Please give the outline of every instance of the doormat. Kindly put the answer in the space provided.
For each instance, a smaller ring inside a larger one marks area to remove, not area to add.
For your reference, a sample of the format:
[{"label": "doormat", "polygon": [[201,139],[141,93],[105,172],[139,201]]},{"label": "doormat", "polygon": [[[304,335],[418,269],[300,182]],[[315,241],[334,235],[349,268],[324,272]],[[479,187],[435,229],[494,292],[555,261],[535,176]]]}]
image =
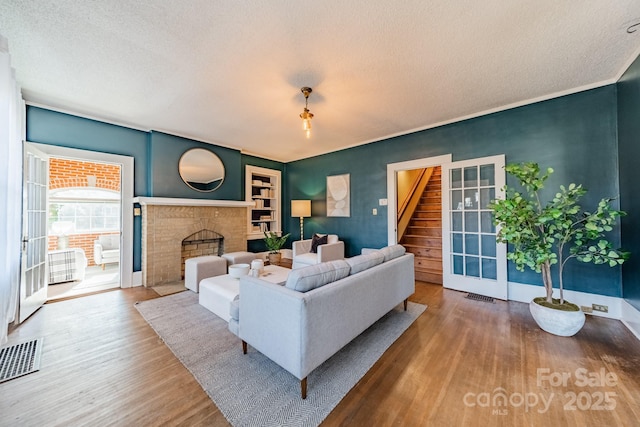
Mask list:
[{"label": "doormat", "polygon": [[494,297],[490,297],[473,293],[468,293],[465,298],[478,301],[486,302],[495,303]]},{"label": "doormat", "polygon": [[34,340],[13,345],[0,349],[0,383],[25,375],[35,372],[39,370],[43,338],[39,338]]}]

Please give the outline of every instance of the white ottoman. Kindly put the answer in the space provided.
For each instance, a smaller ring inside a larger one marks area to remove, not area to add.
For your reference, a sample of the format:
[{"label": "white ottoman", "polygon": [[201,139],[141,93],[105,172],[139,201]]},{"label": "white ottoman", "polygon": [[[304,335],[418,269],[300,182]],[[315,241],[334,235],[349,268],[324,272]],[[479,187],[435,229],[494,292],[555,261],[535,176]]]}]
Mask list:
[{"label": "white ottoman", "polygon": [[227,261],[219,256],[202,256],[185,260],[185,287],[197,293],[199,292],[199,283],[205,278],[227,274]]},{"label": "white ottoman", "polygon": [[239,297],[239,280],[228,275],[213,277],[203,279],[200,283],[199,304],[211,311],[219,317],[228,322],[230,318],[230,306],[231,302]]},{"label": "white ottoman", "polygon": [[[230,312],[231,303],[235,300],[239,298],[239,279],[232,278],[229,274],[217,276],[203,279],[200,283],[199,304],[203,306],[221,318],[228,322],[231,317]],[[280,285],[284,285],[291,270],[277,266],[269,265],[265,267],[260,279]]]}]

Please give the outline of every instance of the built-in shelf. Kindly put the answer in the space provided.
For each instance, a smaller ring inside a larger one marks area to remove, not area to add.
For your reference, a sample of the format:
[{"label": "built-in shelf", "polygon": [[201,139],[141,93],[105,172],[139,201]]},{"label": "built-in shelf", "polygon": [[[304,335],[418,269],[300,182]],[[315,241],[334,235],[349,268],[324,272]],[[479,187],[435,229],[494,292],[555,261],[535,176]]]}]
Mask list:
[{"label": "built-in shelf", "polygon": [[281,171],[247,165],[245,179],[246,183],[245,188],[245,196],[247,203],[251,203],[251,207],[247,211],[247,239],[255,240],[264,238],[264,231],[281,232],[281,186]]},{"label": "built-in shelf", "polygon": [[225,207],[253,207],[254,203],[246,201],[222,200],[199,199],[179,198],[149,197],[135,197],[132,202],[142,205],[180,206],[202,206]]}]

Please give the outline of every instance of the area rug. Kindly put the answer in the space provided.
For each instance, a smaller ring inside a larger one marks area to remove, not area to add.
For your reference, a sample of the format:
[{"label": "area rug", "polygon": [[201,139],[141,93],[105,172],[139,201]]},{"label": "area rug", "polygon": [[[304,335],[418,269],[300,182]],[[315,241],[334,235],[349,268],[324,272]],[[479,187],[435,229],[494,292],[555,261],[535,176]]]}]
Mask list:
[{"label": "area rug", "polygon": [[242,354],[240,339],[227,330],[227,323],[198,304],[198,295],[192,292],[183,292],[168,296],[136,303],[136,308],[176,356],[193,375],[230,423],[235,426],[318,426],[347,393],[366,373],[394,341],[426,310],[426,306],[409,302],[407,312],[403,310],[401,304],[382,318],[314,371],[308,377],[308,399],[301,399],[299,380],[250,346],[247,356]]},{"label": "area rug", "polygon": [[164,296],[173,294],[187,290],[183,282],[178,282],[176,283],[170,283],[154,286],[150,288],[161,296]]}]

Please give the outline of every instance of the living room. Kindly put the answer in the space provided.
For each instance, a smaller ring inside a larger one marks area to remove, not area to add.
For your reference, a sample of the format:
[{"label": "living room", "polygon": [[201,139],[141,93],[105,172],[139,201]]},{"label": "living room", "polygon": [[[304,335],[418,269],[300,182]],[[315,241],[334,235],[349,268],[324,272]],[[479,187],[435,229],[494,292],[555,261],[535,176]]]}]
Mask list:
[{"label": "living room", "polygon": [[[617,196],[616,205],[628,213],[611,235],[615,244],[632,252],[632,258],[621,267],[612,268],[574,263],[567,270],[566,289],[584,295],[602,297],[615,321],[626,318],[629,328],[637,327],[640,305],[639,261],[634,256],[640,247],[640,235],[633,229],[640,216],[640,203],[634,195],[633,183],[638,174],[635,164],[640,127],[636,119],[640,106],[640,61],[637,48],[633,56],[625,59],[624,66],[606,81],[571,89],[542,99],[530,99],[485,109],[479,114],[467,113],[435,126],[407,132],[352,146],[326,150],[320,154],[288,160],[276,155],[256,155],[252,150],[211,143],[181,134],[144,128],[105,118],[96,110],[94,114],[75,114],[73,108],[56,107],[33,101],[26,105],[26,140],[37,144],[101,152],[133,158],[133,196],[244,201],[244,172],[247,165],[268,168],[282,172],[282,230],[291,233],[290,241],[299,239],[299,219],[291,215],[290,200],[312,200],[312,215],[304,221],[305,238],[315,233],[335,232],[345,243],[345,257],[354,257],[364,248],[379,248],[388,245],[388,209],[379,201],[388,197],[388,164],[450,154],[454,161],[504,154],[509,163],[535,161],[556,171],[549,185],[553,187],[566,182],[580,182],[590,190],[585,204],[595,203],[600,197]],[[226,175],[223,184],[214,193],[201,193],[186,186],[180,177],[177,166],[182,153],[191,148],[204,148],[216,154],[225,165]],[[351,213],[349,217],[326,216],[326,177],[344,174],[350,175]],[[132,215],[131,271],[134,287],[141,285],[142,253],[141,217]],[[514,284],[541,285],[540,276],[533,272],[519,272],[510,265],[507,279]],[[314,101],[319,108],[322,97],[327,96],[320,83],[309,97],[309,109],[314,112]],[[256,252],[264,250],[261,240],[249,240],[245,249]],[[287,95],[302,109],[304,101],[297,88]],[[322,115],[316,110],[313,132],[322,133]],[[302,135],[296,110],[291,124]],[[315,144],[315,133],[309,141],[303,139],[298,143]],[[429,302],[428,312],[438,305],[436,299]],[[245,102],[251,104],[253,96],[244,92]],[[424,300],[431,291],[421,291],[420,298]],[[489,317],[483,310],[468,312]],[[13,246],[4,240],[2,247]],[[358,92],[348,95],[357,99]]]}]

